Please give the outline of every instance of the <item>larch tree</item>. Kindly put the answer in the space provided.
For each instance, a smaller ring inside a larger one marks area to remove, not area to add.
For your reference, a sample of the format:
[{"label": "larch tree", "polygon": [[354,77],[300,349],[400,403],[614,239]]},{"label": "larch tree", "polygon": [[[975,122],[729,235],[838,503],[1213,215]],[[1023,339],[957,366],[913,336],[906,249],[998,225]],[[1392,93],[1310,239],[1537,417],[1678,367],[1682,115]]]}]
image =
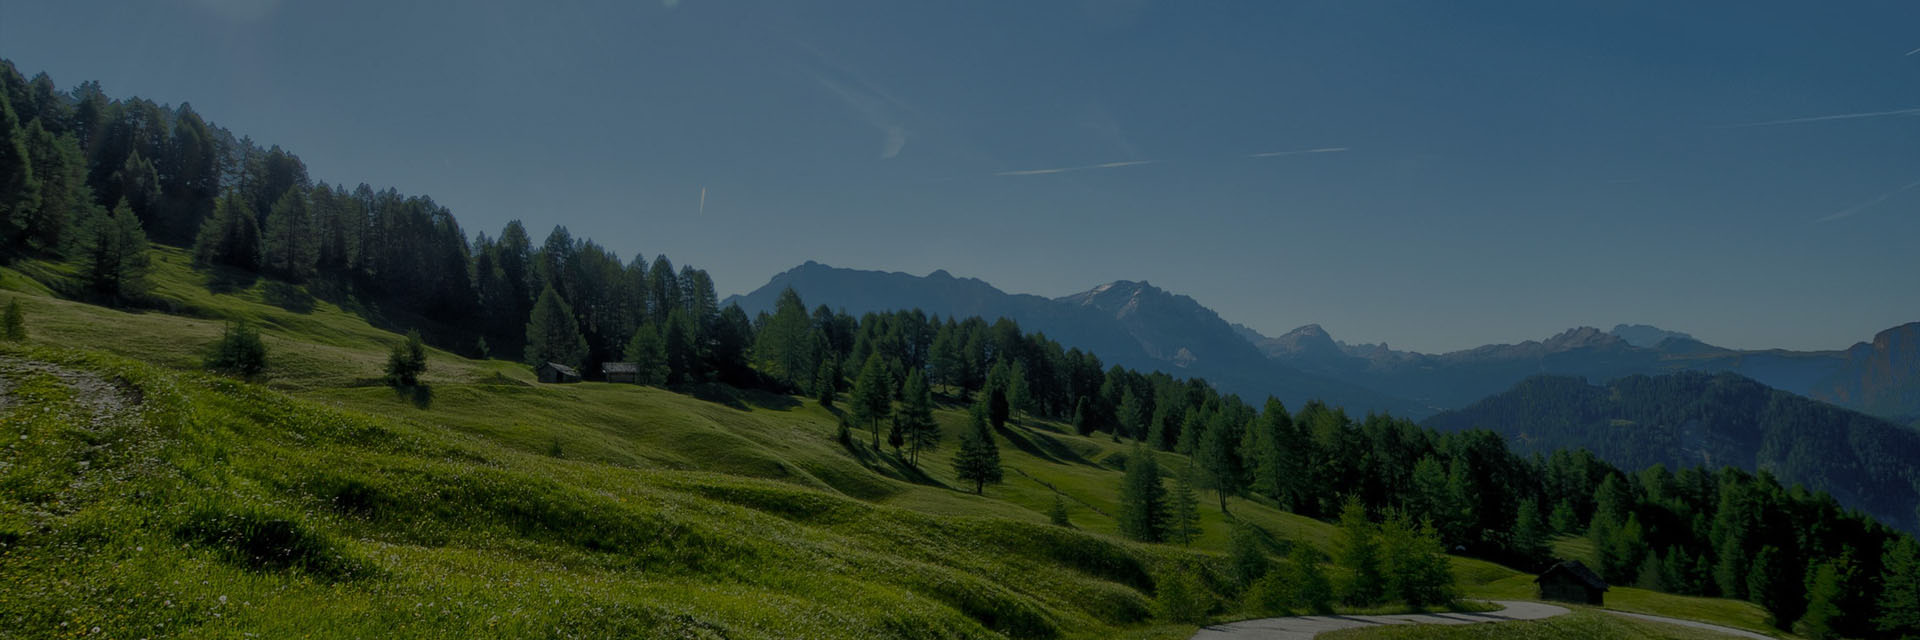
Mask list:
[{"label": "larch tree", "polygon": [[880,423],[891,414],[891,401],[890,382],[887,378],[886,365],[879,352],[870,353],[856,379],[850,398],[852,415],[855,422],[864,424],[872,430],[872,445],[877,452],[880,446]]},{"label": "larch tree", "polygon": [[987,425],[986,417],[977,411],[971,413],[972,425],[961,437],[959,449],[952,462],[957,477],[962,481],[975,483],[975,494],[983,494],[985,484],[1001,482],[1002,476],[1000,457],[992,432]]},{"label": "larch tree", "polygon": [[572,308],[552,286],[548,285],[541,292],[532,309],[526,327],[526,363],[536,366],[545,362],[552,362],[576,368],[581,366],[587,355],[587,344],[580,332]]},{"label": "larch tree", "polygon": [[639,384],[656,386],[666,384],[671,373],[666,346],[657,327],[650,322],[640,325],[626,345],[623,354],[626,360],[636,365],[636,380]]},{"label": "larch tree", "polygon": [[940,440],[940,429],[933,415],[933,404],[931,390],[924,375],[916,368],[908,376],[904,391],[905,401],[899,414],[908,450],[909,465],[917,466],[922,451],[937,447]]},{"label": "larch tree", "polygon": [[1155,542],[1162,540],[1167,521],[1167,497],[1156,455],[1137,442],[1127,456],[1120,498],[1119,527],[1123,535],[1138,541]]}]

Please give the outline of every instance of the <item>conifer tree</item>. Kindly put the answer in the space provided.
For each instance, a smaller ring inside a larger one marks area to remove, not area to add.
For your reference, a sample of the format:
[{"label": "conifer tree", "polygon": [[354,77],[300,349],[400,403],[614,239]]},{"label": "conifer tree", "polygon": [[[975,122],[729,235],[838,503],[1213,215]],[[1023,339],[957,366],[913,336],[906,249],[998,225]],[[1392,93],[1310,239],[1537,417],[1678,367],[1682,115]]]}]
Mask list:
[{"label": "conifer tree", "polygon": [[1874,620],[1874,627],[1888,638],[1915,639],[1920,637],[1920,544],[1908,536],[1889,546],[1883,555],[1882,589],[1878,603],[1879,613]]},{"label": "conifer tree", "polygon": [[880,423],[891,414],[891,396],[884,363],[878,351],[869,354],[855,382],[850,399],[854,422],[866,424],[872,431],[872,443],[875,450],[879,449]]},{"label": "conifer tree", "polygon": [[207,369],[250,378],[263,372],[267,364],[267,350],[256,329],[244,321],[227,324],[221,337],[209,350],[203,364]]},{"label": "conifer tree", "polygon": [[1822,562],[1812,569],[1806,589],[1808,598],[1805,611],[1794,628],[1795,632],[1809,640],[1828,640],[1839,637],[1836,626],[1840,624],[1844,613],[1838,606],[1839,601],[1846,595],[1842,593],[1837,567],[1831,562]]},{"label": "conifer tree", "polygon": [[571,367],[580,367],[585,359],[588,347],[584,338],[581,334],[571,307],[552,286],[548,285],[541,292],[530,314],[526,327],[526,363],[536,366],[545,362],[552,362]]},{"label": "conifer tree", "polygon": [[1089,404],[1089,399],[1085,396],[1079,396],[1075,404],[1072,422],[1076,433],[1082,436],[1091,435],[1096,429],[1097,425]]},{"label": "conifer tree", "polygon": [[1550,516],[1549,523],[1555,533],[1566,535],[1579,533],[1578,517],[1569,501],[1564,499],[1556,503]]},{"label": "conifer tree", "polygon": [[390,353],[386,369],[386,378],[389,385],[399,387],[412,387],[418,385],[420,376],[428,368],[424,344],[418,330],[410,330],[403,342],[395,345]]},{"label": "conifer tree", "polygon": [[1236,523],[1230,533],[1228,552],[1231,577],[1238,586],[1243,589],[1251,586],[1258,580],[1266,576],[1270,569],[1268,559],[1262,547],[1259,530],[1246,522]]},{"label": "conifer tree", "polygon": [[288,189],[273,205],[266,218],[262,251],[267,272],[291,281],[301,282],[310,277],[317,262],[317,246],[311,209],[306,190],[297,185]]},{"label": "conifer tree", "polygon": [[1522,563],[1521,568],[1525,570],[1533,570],[1546,561],[1550,552],[1545,524],[1541,519],[1537,500],[1531,498],[1527,498],[1521,501],[1517,509],[1516,521],[1512,532],[1511,545],[1513,555]]},{"label": "conifer tree", "polygon": [[1803,603],[1799,581],[1789,577],[1795,574],[1788,570],[1787,561],[1776,546],[1766,545],[1755,554],[1747,581],[1749,599],[1767,611],[1769,623],[1778,629],[1789,630],[1797,620]]},{"label": "conifer tree", "polygon": [[817,372],[811,320],[797,292],[790,287],[782,291],[776,302],[774,312],[757,333],[753,353],[762,369],[774,380],[790,389],[802,389]]},{"label": "conifer tree", "polygon": [[938,447],[940,439],[940,429],[933,415],[933,406],[931,390],[923,373],[917,368],[909,374],[904,390],[905,399],[900,414],[900,421],[905,432],[905,438],[909,451],[909,464],[917,466],[920,452]]},{"label": "conifer tree", "polygon": [[624,348],[623,358],[636,366],[636,383],[656,386],[668,383],[671,372],[666,346],[656,326],[649,322],[639,326]]},{"label": "conifer tree", "polygon": [[1162,481],[1158,462],[1153,453],[1137,442],[1127,456],[1120,500],[1119,527],[1123,535],[1138,541],[1155,542],[1162,540],[1167,523],[1166,491]]},{"label": "conifer tree", "polygon": [[1200,486],[1215,490],[1220,510],[1224,514],[1228,512],[1226,497],[1230,495],[1240,495],[1244,489],[1244,478],[1237,452],[1237,446],[1240,439],[1232,428],[1232,423],[1223,416],[1218,416],[1205,421],[1194,454],[1199,473]]},{"label": "conifer tree", "polygon": [[974,482],[976,495],[983,494],[985,484],[1000,482],[1002,475],[999,454],[991,432],[986,423],[986,417],[979,412],[973,412],[971,416],[972,424],[961,437],[959,449],[952,463],[957,477],[963,481]]},{"label": "conifer tree", "polygon": [[1167,517],[1165,527],[1165,537],[1167,541],[1187,545],[1199,534],[1199,518],[1197,497],[1190,481],[1192,470],[1190,466],[1175,474],[1173,488],[1168,495]]},{"label": "conifer tree", "polygon": [[1330,613],[1334,594],[1331,582],[1319,563],[1321,557],[1310,546],[1303,543],[1295,543],[1289,557],[1291,568],[1288,576],[1289,590],[1288,606],[1292,608],[1316,614]]},{"label": "conifer tree", "polygon": [[1026,367],[1021,363],[1015,362],[1010,368],[1005,387],[1005,400],[1012,415],[1018,417],[1023,416],[1031,411],[1032,393]]},{"label": "conifer tree", "polygon": [[841,375],[838,359],[830,355],[824,355],[820,360],[819,367],[812,384],[815,390],[816,397],[823,407],[832,408],[833,404],[841,383]]},{"label": "conifer tree", "polygon": [[1368,520],[1365,508],[1356,497],[1349,496],[1340,513],[1340,553],[1338,557],[1340,565],[1347,573],[1348,578],[1342,591],[1342,599],[1351,606],[1369,606],[1381,602],[1385,594],[1385,585],[1382,573],[1380,553],[1374,525]]},{"label": "conifer tree", "polygon": [[109,214],[93,216],[88,229],[82,237],[82,249],[79,256],[86,280],[93,291],[110,299],[116,299],[145,292],[149,263],[147,240],[139,221],[125,201],[121,201]]}]

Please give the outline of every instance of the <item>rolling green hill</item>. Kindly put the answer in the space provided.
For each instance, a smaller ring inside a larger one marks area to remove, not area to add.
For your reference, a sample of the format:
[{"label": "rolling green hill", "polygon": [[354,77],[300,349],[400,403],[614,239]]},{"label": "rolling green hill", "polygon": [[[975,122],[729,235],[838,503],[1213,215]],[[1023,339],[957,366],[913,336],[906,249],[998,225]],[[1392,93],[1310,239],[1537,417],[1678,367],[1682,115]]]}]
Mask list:
[{"label": "rolling green hill", "polygon": [[[1191,548],[1132,543],[1116,535],[1117,488],[1127,446],[1044,421],[1025,421],[998,434],[1007,480],[976,497],[959,488],[948,460],[965,417],[962,406],[938,410],[946,441],[916,468],[833,439],[838,417],[813,401],[717,385],[668,390],[601,383],[538,385],[524,365],[429,352],[428,394],[401,394],[379,382],[386,349],[400,339],[363,318],[370,310],[309,297],[305,290],[263,280],[215,294],[178,250],[157,249],[152,295],[171,311],[124,311],[59,299],[41,281],[60,282],[62,267],[33,261],[0,270],[0,287],[26,311],[29,342],[0,350],[1,435],[9,444],[0,478],[0,537],[8,547],[0,572],[0,637],[103,633],[157,637],[392,636],[787,638],[820,637],[1186,637],[1193,627],[1157,623],[1153,614],[1156,575],[1199,569],[1221,599],[1215,619],[1245,617],[1221,584],[1230,522],[1214,509],[1201,510],[1201,535]],[[260,325],[272,355],[268,373],[251,383],[197,372],[200,354],[230,318]],[[1291,543],[1333,550],[1333,526],[1235,497],[1233,517],[1260,528],[1277,557]],[[1466,595],[1525,596],[1529,576],[1487,562],[1456,557],[1454,570]],[[1751,604],[1717,600],[1753,629],[1762,617]],[[1056,495],[1067,502],[1071,529],[1046,524]],[[1640,610],[1671,613],[1673,597],[1649,592]]]}]

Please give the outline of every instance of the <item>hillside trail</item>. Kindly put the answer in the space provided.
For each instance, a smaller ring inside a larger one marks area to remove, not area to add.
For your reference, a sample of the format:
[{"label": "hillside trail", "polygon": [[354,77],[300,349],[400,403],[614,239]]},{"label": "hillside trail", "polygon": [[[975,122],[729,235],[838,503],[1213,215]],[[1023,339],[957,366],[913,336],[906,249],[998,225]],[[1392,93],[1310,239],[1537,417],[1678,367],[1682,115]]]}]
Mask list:
[{"label": "hillside trail", "polygon": [[1504,609],[1491,612],[1456,613],[1452,612],[1382,615],[1317,615],[1257,619],[1203,627],[1191,640],[1309,640],[1321,633],[1344,629],[1384,625],[1427,624],[1446,625],[1460,625],[1543,619],[1570,613],[1566,608],[1545,603],[1525,601],[1492,601]]}]

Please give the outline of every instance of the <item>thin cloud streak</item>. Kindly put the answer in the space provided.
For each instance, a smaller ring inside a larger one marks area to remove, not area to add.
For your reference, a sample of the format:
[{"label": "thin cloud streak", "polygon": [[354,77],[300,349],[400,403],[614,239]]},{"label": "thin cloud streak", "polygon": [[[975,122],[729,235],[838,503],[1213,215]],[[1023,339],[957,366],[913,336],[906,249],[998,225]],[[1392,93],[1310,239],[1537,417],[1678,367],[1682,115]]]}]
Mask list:
[{"label": "thin cloud streak", "polygon": [[1920,180],[1916,180],[1894,190],[1890,191],[1863,203],[1847,208],[1817,219],[1816,223],[1824,223],[1849,217],[1880,204],[1904,192],[1920,187]]},{"label": "thin cloud streak", "polygon": [[1159,162],[1152,160],[1140,160],[1136,161],[1126,161],[1112,162],[1081,166],[1007,171],[994,173],[995,176],[1022,176],[1045,175],[1096,169],[1105,169],[1152,164]]},{"label": "thin cloud streak", "polygon": [[1722,125],[1715,128],[1742,128],[1783,125],[1854,119],[1885,117],[1907,115],[1920,115],[1920,108],[1911,108],[1886,111],[1853,113],[1797,118],[1749,123]]},{"label": "thin cloud streak", "polygon": [[1308,154],[1329,153],[1344,152],[1350,149],[1346,147],[1328,147],[1326,148],[1320,148],[1301,150],[1279,151],[1256,153],[1248,155],[1249,158],[1264,158]]},{"label": "thin cloud streak", "polygon": [[1912,56],[1920,52],[1920,48],[1918,48],[1911,50],[1903,55],[1908,56]]}]

